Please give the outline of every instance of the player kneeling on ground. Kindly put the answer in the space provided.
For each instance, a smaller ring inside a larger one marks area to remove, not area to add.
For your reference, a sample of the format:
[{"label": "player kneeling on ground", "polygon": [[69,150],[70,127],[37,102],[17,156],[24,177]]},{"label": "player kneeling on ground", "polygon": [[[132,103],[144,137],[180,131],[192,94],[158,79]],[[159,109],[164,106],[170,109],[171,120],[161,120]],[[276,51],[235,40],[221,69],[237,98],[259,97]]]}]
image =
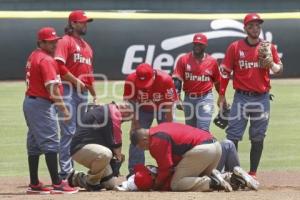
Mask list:
[{"label": "player kneeling on ground", "polygon": [[108,189],[113,189],[115,186],[116,177],[113,176],[119,173],[114,174],[110,163],[113,157],[121,164],[125,158],[121,151],[122,143],[122,138],[121,123],[130,119],[133,112],[129,104],[123,103],[118,104],[114,103],[111,103],[106,105],[97,105],[90,108],[83,118],[81,123],[77,129],[71,143],[71,151],[72,159],[89,169],[88,173],[86,174],[82,172],[72,172],[68,179],[70,185],[77,186],[87,189],[89,191],[95,191],[103,188]]},{"label": "player kneeling on ground", "polygon": [[166,181],[171,178],[170,183],[170,187],[172,191],[210,191],[213,189],[223,189],[228,192],[232,191],[230,184],[223,179],[219,171],[215,169],[217,166],[222,153],[221,145],[216,140],[211,133],[186,125],[178,123],[163,123],[149,129],[137,129],[131,136],[131,143],[144,150],[149,150],[151,155],[156,161],[158,165],[158,173],[153,185],[153,190],[161,190]]},{"label": "player kneeling on ground", "polygon": [[[243,189],[258,190],[259,182],[257,181],[239,166],[239,159],[233,142],[229,140],[225,140],[221,142],[222,150],[222,155],[218,165],[217,169],[221,171],[225,171],[220,175],[232,186],[233,190],[237,190],[241,188]],[[120,185],[115,188],[118,191],[146,191],[153,190],[153,186],[158,173],[158,170],[156,166],[148,165],[147,166],[141,165],[137,165],[134,169],[134,175],[130,176],[127,181],[125,181]],[[165,191],[171,191],[170,184],[172,177],[169,177],[164,183],[160,190]]]}]

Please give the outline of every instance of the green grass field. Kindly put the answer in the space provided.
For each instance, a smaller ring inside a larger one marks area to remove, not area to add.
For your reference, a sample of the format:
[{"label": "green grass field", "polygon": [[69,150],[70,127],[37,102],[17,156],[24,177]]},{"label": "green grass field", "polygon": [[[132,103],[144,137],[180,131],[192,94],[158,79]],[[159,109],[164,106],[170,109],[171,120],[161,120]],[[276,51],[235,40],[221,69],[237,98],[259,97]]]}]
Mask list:
[{"label": "green grass field", "polygon": [[[275,100],[271,104],[271,118],[264,149],[263,155],[260,166],[260,170],[300,170],[300,146],[298,143],[300,140],[300,125],[299,120],[300,114],[300,107],[299,103],[300,95],[299,91],[300,85],[300,80],[274,80],[272,83],[272,92],[275,96]],[[0,101],[0,138],[0,176],[28,176],[26,148],[26,140],[27,128],[23,116],[22,105],[24,97],[25,84],[22,82],[0,82],[0,92],[1,96]],[[239,153],[241,162],[243,167],[248,170],[249,164],[249,149],[248,132],[246,132],[244,138],[239,147]],[[113,82],[108,83],[108,93],[105,98],[101,98],[101,102],[107,103],[114,99],[118,101],[113,95],[114,88],[119,97],[122,93],[122,83],[113,88]],[[123,123],[123,151],[128,159],[128,137],[129,123]],[[225,137],[224,131],[211,124],[211,130],[219,140]],[[44,162],[44,157],[40,162],[40,174],[43,175],[47,174]],[[97,88],[99,95],[104,89],[104,85],[99,83]],[[122,168],[122,174],[127,174],[127,161]],[[233,90],[229,87],[227,98],[231,100]],[[153,163],[153,160],[148,157],[146,163]],[[182,116],[181,112],[177,111],[178,116]],[[77,165],[76,169],[83,169]]]}]

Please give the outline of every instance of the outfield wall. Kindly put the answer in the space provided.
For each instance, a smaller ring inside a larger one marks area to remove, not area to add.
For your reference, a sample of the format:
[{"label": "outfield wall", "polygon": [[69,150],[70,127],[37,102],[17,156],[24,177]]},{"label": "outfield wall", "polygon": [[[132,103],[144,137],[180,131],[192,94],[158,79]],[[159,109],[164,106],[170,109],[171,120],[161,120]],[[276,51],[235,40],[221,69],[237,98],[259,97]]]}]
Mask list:
[{"label": "outfield wall", "polygon": [[[95,56],[94,63],[95,69],[95,73],[101,73],[107,75],[109,80],[117,80],[132,72],[137,64],[141,62],[148,62],[158,69],[162,69],[171,72],[178,57],[183,53],[191,50],[191,42],[194,33],[203,32],[208,36],[209,42],[208,52],[217,58],[222,59],[225,51],[230,42],[244,37],[242,20],[245,14],[167,14],[147,13],[87,12],[87,14],[96,19],[88,27],[88,33],[85,38],[93,47]],[[51,26],[55,27],[60,35],[63,34],[63,29],[66,23],[67,12],[5,12],[1,11],[0,14],[0,45],[1,43],[0,53],[2,61],[0,69],[0,80],[23,79],[26,59],[30,53],[35,48],[36,42],[36,33],[39,28],[45,26]],[[298,48],[300,44],[299,34],[300,30],[300,12],[292,13],[275,13],[261,14],[265,21],[261,36],[265,39],[273,42],[277,45],[284,64],[284,73],[282,77],[300,77],[300,68],[298,65]]]}]

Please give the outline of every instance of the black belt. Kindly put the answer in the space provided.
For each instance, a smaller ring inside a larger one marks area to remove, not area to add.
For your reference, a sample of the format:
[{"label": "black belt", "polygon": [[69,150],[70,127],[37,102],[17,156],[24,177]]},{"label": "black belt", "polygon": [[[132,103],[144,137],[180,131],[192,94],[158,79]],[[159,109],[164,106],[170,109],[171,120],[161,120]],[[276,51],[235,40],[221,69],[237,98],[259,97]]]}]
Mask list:
[{"label": "black belt", "polygon": [[50,103],[54,103],[54,102],[48,99],[40,97],[32,96],[27,96],[28,98],[33,99],[38,99],[38,98],[49,101]]},{"label": "black belt", "polygon": [[262,93],[250,91],[236,90],[237,93],[249,96],[258,96],[266,94],[266,92]]},{"label": "black belt", "polygon": [[202,97],[212,92],[212,90],[210,90],[208,91],[203,93],[197,94],[199,93],[185,93],[185,95],[191,98],[195,98]]},{"label": "black belt", "polygon": [[218,141],[214,138],[211,139],[207,140],[206,140],[200,143],[202,144],[199,145],[206,144],[211,144],[216,142]]}]

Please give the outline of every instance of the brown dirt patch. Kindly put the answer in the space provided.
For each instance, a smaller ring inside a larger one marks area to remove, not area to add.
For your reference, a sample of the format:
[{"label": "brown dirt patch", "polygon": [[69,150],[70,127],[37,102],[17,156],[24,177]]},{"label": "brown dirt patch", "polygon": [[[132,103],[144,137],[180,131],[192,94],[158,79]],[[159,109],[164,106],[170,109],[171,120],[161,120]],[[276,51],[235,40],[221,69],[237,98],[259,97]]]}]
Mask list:
[{"label": "brown dirt patch", "polygon": [[25,192],[26,191],[28,178],[24,177],[0,177],[0,199],[9,199],[13,200],[17,199],[28,200],[34,199],[53,200],[65,200],[69,199],[84,200],[97,200],[101,199],[110,200],[123,200],[127,199],[136,200],[165,200],[169,199],[192,200],[196,199],[207,200],[230,200],[236,200],[240,199],[247,200],[268,200],[266,199],[275,200],[296,200],[300,199],[300,172],[286,171],[272,171],[268,172],[261,172],[258,177],[261,183],[261,187],[259,191],[239,191],[230,193],[220,192],[210,192],[206,193],[194,192],[117,192],[111,191],[91,192],[81,191],[77,194],[69,195],[26,195]]}]

